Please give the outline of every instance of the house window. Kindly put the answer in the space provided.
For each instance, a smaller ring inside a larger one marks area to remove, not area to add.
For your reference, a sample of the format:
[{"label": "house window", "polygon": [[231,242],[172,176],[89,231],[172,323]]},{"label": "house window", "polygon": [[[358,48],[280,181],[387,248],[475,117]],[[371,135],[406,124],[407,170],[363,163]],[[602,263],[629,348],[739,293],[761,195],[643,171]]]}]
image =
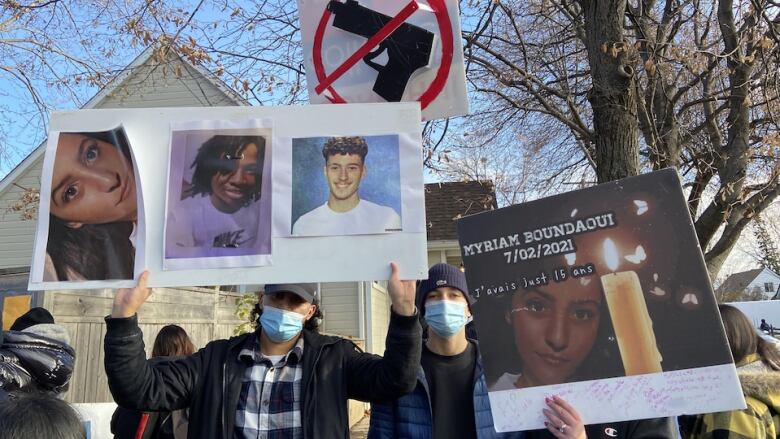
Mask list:
[{"label": "house window", "polygon": [[774,283],[770,282],[766,282],[768,283],[764,283],[764,288],[765,292],[774,292]]}]

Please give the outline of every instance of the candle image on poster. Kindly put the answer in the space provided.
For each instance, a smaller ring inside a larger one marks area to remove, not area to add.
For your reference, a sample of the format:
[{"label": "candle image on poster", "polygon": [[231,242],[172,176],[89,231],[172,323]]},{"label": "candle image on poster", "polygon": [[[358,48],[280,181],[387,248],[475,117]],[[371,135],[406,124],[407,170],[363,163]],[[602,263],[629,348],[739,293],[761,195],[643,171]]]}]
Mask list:
[{"label": "candle image on poster", "polygon": [[[469,291],[476,300],[473,310],[497,430],[503,431],[543,428],[541,410],[545,396],[561,394],[580,411],[586,424],[726,410],[743,407],[743,400],[709,279],[676,171],[665,170],[459,219],[457,226]],[[518,416],[520,409],[540,416]]]}]

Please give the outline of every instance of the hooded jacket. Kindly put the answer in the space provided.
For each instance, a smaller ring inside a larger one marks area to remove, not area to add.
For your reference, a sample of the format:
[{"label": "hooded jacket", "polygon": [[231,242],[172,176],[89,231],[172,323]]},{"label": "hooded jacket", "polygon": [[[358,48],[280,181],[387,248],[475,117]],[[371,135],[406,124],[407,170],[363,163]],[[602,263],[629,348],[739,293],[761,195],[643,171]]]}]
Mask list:
[{"label": "hooded jacket", "polygon": [[700,415],[688,419],[687,426],[683,425],[683,437],[687,439],[714,438],[743,439],[775,439],[780,437],[780,372],[772,370],[762,363],[758,355],[754,354],[743,360],[744,366],[738,367],[738,374],[747,406],[746,409]]},{"label": "hooded jacket", "polygon": [[62,326],[54,324],[38,324],[27,328],[23,331],[8,331],[3,333],[2,342],[0,346],[0,390],[10,393],[15,392],[43,392],[60,393],[66,390],[74,368],[75,352],[69,344],[69,338],[67,332]]}]

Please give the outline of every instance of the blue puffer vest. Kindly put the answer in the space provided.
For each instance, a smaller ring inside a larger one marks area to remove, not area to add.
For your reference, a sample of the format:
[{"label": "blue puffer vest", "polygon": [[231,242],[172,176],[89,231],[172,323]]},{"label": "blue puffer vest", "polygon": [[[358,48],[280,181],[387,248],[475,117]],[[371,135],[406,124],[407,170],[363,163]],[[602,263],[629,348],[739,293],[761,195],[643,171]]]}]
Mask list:
[{"label": "blue puffer vest", "polygon": [[[399,438],[430,439],[432,435],[432,417],[428,385],[422,367],[419,367],[417,377],[417,384],[414,391],[390,402],[372,402],[371,407],[370,427],[367,439],[394,439]],[[487,387],[479,354],[478,354],[473,378],[474,386],[473,400],[477,435],[477,439],[523,439],[523,432],[503,433],[496,433],[489,403]]]}]

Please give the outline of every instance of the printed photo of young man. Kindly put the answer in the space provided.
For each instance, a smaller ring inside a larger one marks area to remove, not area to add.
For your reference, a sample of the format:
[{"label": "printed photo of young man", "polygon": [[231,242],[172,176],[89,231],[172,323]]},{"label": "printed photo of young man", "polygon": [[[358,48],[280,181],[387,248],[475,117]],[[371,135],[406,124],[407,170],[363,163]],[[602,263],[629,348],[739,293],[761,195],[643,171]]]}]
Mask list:
[{"label": "printed photo of young man", "polygon": [[[402,227],[400,212],[400,192],[397,136],[351,136],[293,140],[293,201],[292,236],[316,236],[383,233],[400,231]],[[296,178],[296,170],[304,174],[307,164],[310,171],[317,163],[310,158],[317,144],[321,144],[322,170],[327,188],[327,198],[323,204],[313,205],[312,197],[303,192],[314,192],[310,186],[322,183],[305,176]],[[372,154],[377,169],[370,169],[366,158]],[[369,143],[377,143],[376,152],[370,147]],[[365,198],[369,194],[375,197],[372,202]]]}]

